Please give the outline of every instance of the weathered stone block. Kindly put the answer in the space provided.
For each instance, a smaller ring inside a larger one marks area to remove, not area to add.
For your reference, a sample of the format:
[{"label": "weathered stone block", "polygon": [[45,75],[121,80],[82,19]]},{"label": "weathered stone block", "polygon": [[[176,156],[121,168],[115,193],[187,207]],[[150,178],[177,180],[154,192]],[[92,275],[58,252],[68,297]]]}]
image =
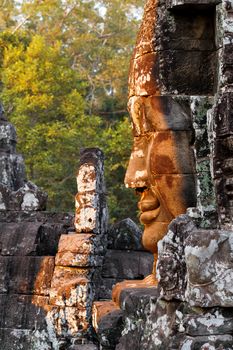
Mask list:
[{"label": "weathered stone block", "polygon": [[95,236],[94,234],[82,234],[70,233],[67,235],[61,235],[59,242],[58,251],[58,253],[69,252],[80,254],[98,254],[103,253],[103,247],[101,244],[102,238],[101,240],[99,236]]},{"label": "weathered stone block", "polygon": [[51,350],[51,342],[49,338],[49,334],[46,329],[39,331],[38,329],[32,330],[14,329],[16,328],[0,328],[0,339],[1,349],[8,350],[21,350],[38,349]]},{"label": "weathered stone block", "polygon": [[233,37],[233,33],[228,32],[223,41],[223,45],[221,53],[221,59],[222,63],[221,68],[221,72],[222,76],[220,81],[223,86],[225,85],[232,84],[233,82],[233,74],[232,70],[233,58],[233,50],[231,42],[232,42]]},{"label": "weathered stone block", "polygon": [[24,223],[2,223],[0,227],[0,254],[3,256],[9,256],[36,255],[37,251],[38,236],[38,231],[41,225],[40,223],[28,223],[22,222]]},{"label": "weathered stone block", "polygon": [[[8,153],[3,152],[5,153],[0,154],[0,183],[4,185],[8,188],[13,191],[17,191],[19,188],[24,186],[26,181],[26,179],[24,163],[22,156],[17,154],[11,154],[11,158]],[[1,128],[1,123],[0,126]]]},{"label": "weathered stone block", "polygon": [[80,158],[79,169],[77,175],[77,180],[78,192],[86,192],[93,191],[97,193],[105,193],[104,174],[104,157],[103,153],[100,149],[96,148],[87,148],[80,151]]},{"label": "weathered stone block", "polygon": [[4,223],[14,223],[12,222],[18,223],[27,222],[40,223],[44,225],[48,225],[52,227],[57,224],[62,226],[63,228],[63,233],[67,231],[74,231],[73,223],[74,215],[71,213],[57,212],[35,211],[28,212],[20,211],[0,211],[0,220],[1,224]]},{"label": "weathered stone block", "polygon": [[56,256],[55,261],[56,265],[65,266],[83,267],[87,267],[102,266],[103,261],[103,257],[102,256],[86,254],[79,254],[66,251],[68,252],[57,253]]},{"label": "weathered stone block", "polygon": [[173,350],[177,349],[182,350],[182,349],[201,350],[228,350],[232,349],[232,345],[233,337],[230,335],[214,335],[212,336],[192,337],[186,336],[182,336],[178,337],[174,336],[171,340],[167,347],[168,350]]},{"label": "weathered stone block", "polygon": [[151,286],[147,288],[139,288],[123,289],[120,295],[120,306],[123,311],[124,311],[124,315],[128,317],[137,317],[135,318],[142,316],[141,313],[143,314],[146,307],[148,303],[152,300],[156,301],[158,299],[159,295],[159,291],[157,287],[158,286]]},{"label": "weathered stone block", "polygon": [[34,293],[40,295],[48,295],[53,273],[54,265],[54,257],[21,257],[0,257],[0,268],[2,271],[3,280],[1,282],[0,291],[3,293],[7,292],[23,294],[30,294]]},{"label": "weathered stone block", "polygon": [[[174,316],[179,304],[178,302],[167,302],[163,300],[157,300],[157,296],[152,296],[146,295],[145,301],[142,293],[138,296],[137,311],[127,317],[123,335],[120,339],[120,341],[116,348],[118,350],[125,350],[129,345],[132,349],[139,350],[143,349],[154,350],[154,349],[159,350],[167,349],[170,338],[177,332],[176,326],[174,323]],[[178,346],[173,350],[178,349]]]},{"label": "weathered stone block", "polygon": [[216,229],[218,225],[218,218],[217,214],[216,207],[212,205],[213,206],[209,205],[211,206],[201,208],[202,210],[199,209],[195,207],[187,209],[187,215],[192,219],[195,224],[197,228],[210,229]]},{"label": "weathered stone block", "polygon": [[149,252],[145,252],[142,254],[140,254],[139,259],[139,275],[146,277],[147,276],[151,274],[153,269],[154,259],[154,255]]},{"label": "weathered stone block", "polygon": [[81,337],[85,336],[87,332],[90,325],[89,322],[90,314],[87,309],[83,309],[75,307],[52,307],[50,311],[47,313],[46,320],[49,326],[53,330],[57,337]]},{"label": "weathered stone block", "polygon": [[141,242],[142,232],[136,224],[129,218],[128,218],[110,226],[108,233],[108,248],[112,249],[121,250],[144,250],[144,249]]},{"label": "weathered stone block", "polygon": [[1,119],[0,124],[0,150],[3,152],[10,152],[14,153],[15,151],[17,139],[16,132],[14,126],[6,120]]},{"label": "weathered stone block", "polygon": [[106,202],[105,195],[96,193],[93,191],[88,192],[82,192],[84,193],[79,192],[76,196],[75,201],[76,210],[75,221],[75,226],[76,232],[91,233],[99,234],[105,232],[106,228],[106,224],[108,216],[107,215],[107,207]]},{"label": "weathered stone block", "polygon": [[[16,329],[41,330],[46,329],[46,323],[45,319],[46,313],[46,309],[48,305],[48,297],[37,296],[21,295],[23,294],[15,295],[11,295],[0,295],[0,328],[11,329]],[[39,307],[38,305],[43,305],[43,307]]]},{"label": "weathered stone block", "polygon": [[186,6],[191,7],[195,9],[195,5],[196,5],[198,9],[198,6],[203,6],[204,9],[206,4],[210,10],[214,5],[216,5],[221,1],[217,0],[168,0],[167,3],[167,8],[172,9],[178,8],[182,8],[182,7],[186,8]]},{"label": "weathered stone block", "polygon": [[194,157],[193,152],[190,147],[191,142],[192,138],[192,133],[187,131],[159,131],[161,132],[154,133],[154,137],[152,145],[152,149],[150,154],[151,160],[151,165],[152,169],[156,169],[157,174],[192,174],[194,167]]},{"label": "weathered stone block", "polygon": [[[65,222],[61,223],[57,223],[56,220],[56,216],[54,222],[55,223],[46,223],[40,226],[37,244],[37,255],[41,256],[45,256],[49,255],[54,256],[56,255],[58,249],[58,245],[61,234],[62,234],[67,231],[68,225],[65,224]],[[59,216],[58,214],[58,218],[59,220]]]},{"label": "weathered stone block", "polygon": [[58,252],[56,255],[56,265],[65,266],[76,266],[83,267],[100,266],[102,265],[103,257],[99,255],[103,250],[103,246],[101,243],[100,237],[95,235],[87,234],[79,234],[75,234],[63,235],[62,236],[59,242]]},{"label": "weathered stone block", "polygon": [[71,267],[55,266],[53,277],[51,285],[52,288],[60,285],[58,283],[62,283],[66,284],[67,280],[72,280],[80,277],[84,277],[89,279],[91,278],[98,272],[97,269],[89,269],[83,268]]},{"label": "weathered stone block", "polygon": [[216,306],[231,307],[233,306],[233,292],[232,279],[233,277],[231,256],[233,255],[232,248],[233,233],[228,231],[208,230],[197,230],[190,234],[186,241],[185,253],[185,257],[187,268],[187,287],[185,295],[188,302],[192,305],[204,307],[212,307]]},{"label": "weathered stone block", "polygon": [[45,210],[47,198],[47,194],[41,191],[37,186],[30,182],[26,182],[23,187],[21,187],[16,191],[12,191],[6,186],[0,183],[0,206],[1,210],[24,211],[32,211]]},{"label": "weathered stone block", "polygon": [[91,302],[92,298],[92,286],[90,281],[87,276],[91,273],[86,269],[81,269],[69,267],[61,267],[56,266],[55,268],[50,291],[50,304],[60,306],[67,306],[72,307],[74,306],[84,308],[88,306]]},{"label": "weathered stone block", "polygon": [[231,92],[225,92],[224,94],[220,95],[220,97],[215,108],[214,112],[214,116],[216,125],[217,137],[221,137],[228,136],[233,130],[233,123],[231,115],[232,110],[233,106],[233,93]]},{"label": "weathered stone block", "polygon": [[99,283],[97,287],[98,289],[98,299],[101,300],[108,300],[112,298],[112,289],[115,284],[122,281],[122,279],[110,278],[102,278]]},{"label": "weathered stone block", "polygon": [[152,270],[153,260],[153,256],[151,253],[141,252],[128,251],[112,250],[108,250],[105,256],[102,273],[102,277],[112,278],[125,279],[123,278],[130,279],[135,279],[142,278],[150,274]]},{"label": "weathered stone block", "polygon": [[[168,94],[168,93],[192,95],[207,95],[212,93],[214,85],[215,61],[215,53],[210,54],[210,51],[186,51],[185,53],[181,50],[166,50],[145,54],[136,59],[131,61],[131,77],[129,83],[130,91],[129,89],[130,96],[136,95],[141,96]],[[193,70],[193,66],[197,66],[197,70]],[[185,79],[181,79],[181,77],[185,77]]]},{"label": "weathered stone block", "polygon": [[[194,51],[184,52],[177,50],[169,50],[160,53],[160,75],[163,86],[162,90],[166,93],[167,92],[191,95],[207,95],[213,93],[215,72],[215,51],[211,55],[210,51]],[[193,70],[194,65],[197,69]],[[180,78],[185,76],[185,79]]]},{"label": "weathered stone block", "polygon": [[98,337],[98,339],[102,347],[111,347],[109,348],[115,347],[118,342],[121,335],[121,332],[123,328],[122,312],[113,301],[104,301],[102,302],[94,302],[93,307],[92,313],[93,325]]},{"label": "weathered stone block", "polygon": [[152,52],[154,53],[149,53],[139,57],[131,60],[130,72],[131,72],[129,80],[129,96],[135,96],[133,95],[139,96],[160,95],[160,82],[158,79],[158,53]]},{"label": "weathered stone block", "polygon": [[196,228],[192,220],[186,215],[181,215],[174,219],[171,223],[168,228],[168,232],[166,236],[158,243],[158,251],[159,253],[158,258],[157,269],[157,273],[161,295],[164,299],[169,300],[173,299],[184,300],[185,298],[185,290],[187,281],[186,278],[186,265],[184,255],[185,244],[185,240],[194,229]]},{"label": "weathered stone block", "polygon": [[[232,334],[233,326],[233,318],[228,316],[228,317],[225,316],[221,309],[216,309],[212,311],[211,309],[207,309],[208,311],[203,310],[203,314],[191,315],[186,315],[183,320],[183,326],[185,330],[185,333],[193,337],[197,336],[210,335]],[[228,309],[228,313],[232,313],[232,309]]]},{"label": "weathered stone block", "polygon": [[98,350],[98,349],[97,345],[96,345],[92,343],[87,343],[89,344],[85,344],[73,345],[68,348],[68,350]]}]

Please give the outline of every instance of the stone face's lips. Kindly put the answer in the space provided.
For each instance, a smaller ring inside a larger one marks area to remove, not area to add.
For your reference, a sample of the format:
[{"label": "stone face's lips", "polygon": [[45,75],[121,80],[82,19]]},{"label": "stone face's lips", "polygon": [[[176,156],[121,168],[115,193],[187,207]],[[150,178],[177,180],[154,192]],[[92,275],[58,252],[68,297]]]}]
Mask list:
[{"label": "stone face's lips", "polygon": [[140,209],[140,222],[143,224],[148,224],[155,220],[159,214],[160,210],[160,203],[157,197],[157,196],[152,195],[150,191],[146,191],[142,193],[141,199],[138,204],[138,208]]},{"label": "stone face's lips", "polygon": [[158,216],[160,211],[160,205],[159,207],[153,210],[142,212],[141,213],[140,218],[140,222],[143,224],[149,224],[155,220]]}]

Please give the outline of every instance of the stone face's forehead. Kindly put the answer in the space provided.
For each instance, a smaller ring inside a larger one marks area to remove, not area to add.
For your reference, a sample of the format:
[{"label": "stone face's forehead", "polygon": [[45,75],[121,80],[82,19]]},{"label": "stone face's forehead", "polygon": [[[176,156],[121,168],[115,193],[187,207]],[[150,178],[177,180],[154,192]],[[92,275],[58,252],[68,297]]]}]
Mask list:
[{"label": "stone face's forehead", "polygon": [[180,103],[173,98],[169,96],[152,96],[148,97],[134,96],[129,99],[128,107],[132,121],[133,131],[134,136],[139,136],[150,132],[159,131],[171,130],[176,131],[181,131],[192,130],[192,124],[190,112],[190,107],[184,108],[185,104],[181,107]]}]

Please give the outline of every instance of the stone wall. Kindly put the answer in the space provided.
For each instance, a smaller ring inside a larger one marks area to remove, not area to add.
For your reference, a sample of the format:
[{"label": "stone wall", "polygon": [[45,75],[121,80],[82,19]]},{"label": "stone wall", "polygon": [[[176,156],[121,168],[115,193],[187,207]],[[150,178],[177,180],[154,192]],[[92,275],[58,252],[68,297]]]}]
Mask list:
[{"label": "stone wall", "polygon": [[[141,242],[141,230],[128,218],[108,229],[108,217],[106,201],[106,191],[104,181],[104,154],[98,149],[85,149],[81,151],[77,180],[78,191],[75,201],[76,210],[75,215],[62,213],[50,213],[42,210],[46,203],[46,195],[36,186],[27,181],[22,156],[16,153],[16,135],[14,127],[1,114],[0,127],[2,164],[0,189],[2,194],[2,204],[0,212],[0,315],[0,350],[61,349],[97,349],[92,323],[92,301],[111,298],[111,289],[115,283],[125,278],[143,278],[151,268],[152,255],[142,249]],[[23,206],[26,201],[28,206]]]}]

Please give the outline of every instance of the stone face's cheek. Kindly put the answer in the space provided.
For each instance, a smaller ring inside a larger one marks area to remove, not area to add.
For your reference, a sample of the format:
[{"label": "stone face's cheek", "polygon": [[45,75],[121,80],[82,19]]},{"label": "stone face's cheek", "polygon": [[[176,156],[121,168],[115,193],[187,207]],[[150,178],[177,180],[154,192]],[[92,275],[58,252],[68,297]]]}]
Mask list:
[{"label": "stone face's cheek", "polygon": [[190,148],[189,136],[189,132],[183,131],[161,131],[154,134],[153,144],[151,145],[150,160],[150,170],[153,176],[164,174],[192,174],[194,167],[194,161],[192,152]]},{"label": "stone face's cheek", "polygon": [[194,175],[192,174],[183,175],[179,174],[164,174],[166,175],[157,176],[155,181],[157,190],[162,198],[158,199],[163,203],[163,205],[172,216],[175,217],[185,212],[188,206],[194,206],[196,202],[195,188]]},{"label": "stone face's cheek", "polygon": [[178,167],[176,164],[176,156],[175,152],[176,152],[175,148],[173,144],[172,136],[171,132],[159,132],[154,134],[153,142],[151,146],[150,159],[150,171],[153,176],[170,173],[178,173],[179,171]]}]

